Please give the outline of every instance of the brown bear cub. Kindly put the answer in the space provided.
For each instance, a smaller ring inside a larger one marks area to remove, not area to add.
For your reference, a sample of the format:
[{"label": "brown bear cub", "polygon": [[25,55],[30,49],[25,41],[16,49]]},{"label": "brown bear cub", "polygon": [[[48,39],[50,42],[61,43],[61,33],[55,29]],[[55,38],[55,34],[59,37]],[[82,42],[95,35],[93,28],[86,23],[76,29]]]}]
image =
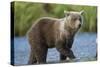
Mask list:
[{"label": "brown bear cub", "polygon": [[48,48],[52,48],[55,47],[58,51],[60,54],[60,59],[62,60],[66,60],[66,58],[70,58],[71,59],[75,58],[75,57],[72,50],[71,49],[74,39],[74,37],[77,31],[78,31],[82,24],[82,17],[83,11],[79,12],[76,12],[72,11],[68,12],[64,11],[65,17],[60,19],[47,17],[43,17],[39,19],[33,24],[31,28],[28,32],[27,34],[31,50],[30,55],[29,61],[28,64],[41,63],[46,63],[46,60]]}]

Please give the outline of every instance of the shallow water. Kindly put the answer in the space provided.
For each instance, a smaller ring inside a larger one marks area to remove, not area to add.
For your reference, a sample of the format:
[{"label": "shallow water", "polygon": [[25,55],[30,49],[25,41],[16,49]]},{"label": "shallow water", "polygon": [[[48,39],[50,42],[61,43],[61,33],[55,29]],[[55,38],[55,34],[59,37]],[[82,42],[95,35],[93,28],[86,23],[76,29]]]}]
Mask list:
[{"label": "shallow water", "polygon": [[[97,59],[95,58],[97,46],[96,43],[96,33],[78,33],[75,37],[75,38],[72,49],[76,57],[77,58],[71,61],[73,62],[76,61],[74,62],[87,61],[93,61]],[[15,37],[14,40],[14,57],[15,55],[14,62],[15,64],[13,65],[26,65],[28,61],[29,56],[30,48],[28,41],[26,37]],[[47,62],[59,62],[60,61],[59,58],[59,52],[54,48],[48,50],[47,58]]]}]

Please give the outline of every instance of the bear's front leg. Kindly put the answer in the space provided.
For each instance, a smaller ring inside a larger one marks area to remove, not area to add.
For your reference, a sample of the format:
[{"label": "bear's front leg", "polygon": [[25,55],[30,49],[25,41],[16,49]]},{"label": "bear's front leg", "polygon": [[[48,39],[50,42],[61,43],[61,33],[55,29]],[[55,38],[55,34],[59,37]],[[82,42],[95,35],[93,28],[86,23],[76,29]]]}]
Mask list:
[{"label": "bear's front leg", "polygon": [[66,56],[62,54],[60,54],[60,60],[66,60]]},{"label": "bear's front leg", "polygon": [[65,60],[68,56],[70,59],[74,59],[75,57],[71,49],[67,47],[66,46],[66,41],[59,40],[55,43],[57,44],[55,45],[57,50],[60,52],[60,59],[63,60]]}]

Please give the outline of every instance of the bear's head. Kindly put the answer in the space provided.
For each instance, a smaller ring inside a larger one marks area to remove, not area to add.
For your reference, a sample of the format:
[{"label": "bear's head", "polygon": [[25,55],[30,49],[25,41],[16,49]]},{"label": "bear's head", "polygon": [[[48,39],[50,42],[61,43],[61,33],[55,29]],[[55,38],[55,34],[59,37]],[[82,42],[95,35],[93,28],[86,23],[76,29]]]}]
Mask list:
[{"label": "bear's head", "polygon": [[65,25],[67,26],[64,26],[68,28],[66,29],[72,30],[76,30],[76,31],[80,28],[83,23],[82,13],[83,15],[84,11],[77,12],[71,11],[69,11],[71,12],[64,11],[65,16],[65,20],[66,24]]}]

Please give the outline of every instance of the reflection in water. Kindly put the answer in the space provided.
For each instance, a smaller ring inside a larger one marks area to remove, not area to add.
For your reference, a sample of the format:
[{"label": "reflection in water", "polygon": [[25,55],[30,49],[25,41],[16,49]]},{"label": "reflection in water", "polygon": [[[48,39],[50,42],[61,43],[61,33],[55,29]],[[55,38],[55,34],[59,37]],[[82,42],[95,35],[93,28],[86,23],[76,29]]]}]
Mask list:
[{"label": "reflection in water", "polygon": [[[73,44],[72,50],[73,50],[76,57],[77,58],[73,60],[71,60],[76,62],[83,61],[89,61],[96,60],[95,56],[96,54],[97,45],[96,44],[96,33],[80,33],[75,36],[75,40]],[[14,57],[15,60],[15,65],[20,65],[27,64],[30,50],[30,47],[28,41],[26,37],[15,37],[14,40],[14,50],[15,54],[14,52],[15,56],[14,54],[15,58]],[[49,48],[47,58],[47,62],[59,62],[59,52],[54,48],[50,49]]]}]

